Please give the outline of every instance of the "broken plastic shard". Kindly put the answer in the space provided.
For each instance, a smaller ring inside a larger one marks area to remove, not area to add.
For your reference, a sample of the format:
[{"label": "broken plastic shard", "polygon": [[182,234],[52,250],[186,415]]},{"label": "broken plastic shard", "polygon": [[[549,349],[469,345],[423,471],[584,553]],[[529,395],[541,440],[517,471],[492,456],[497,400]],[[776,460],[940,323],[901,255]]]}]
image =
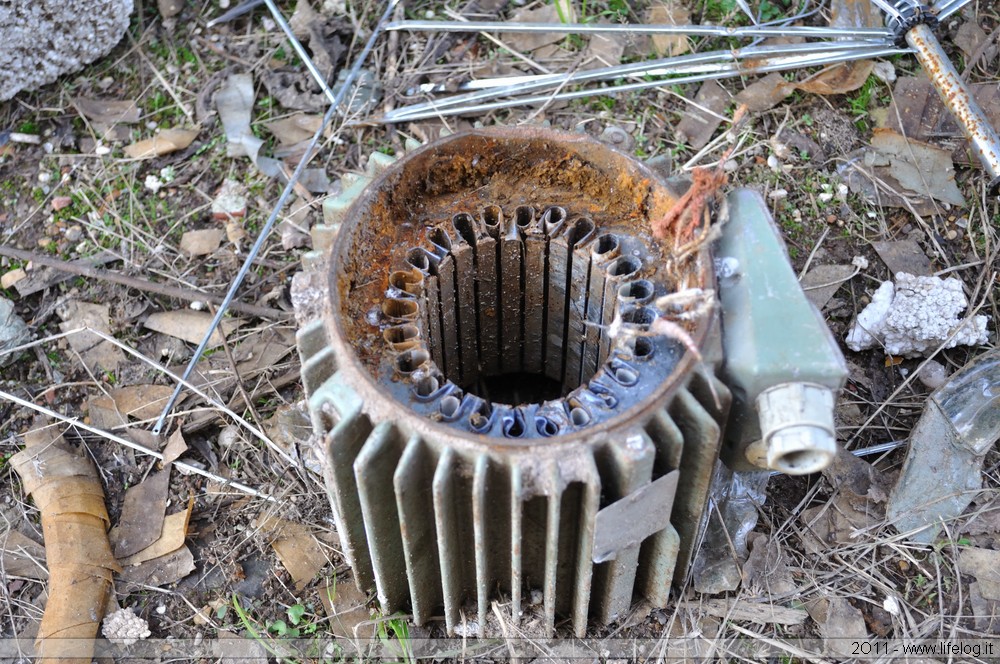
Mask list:
[{"label": "broken plastic shard", "polygon": [[967,507],[982,484],[981,472],[984,456],[1000,436],[1000,351],[995,350],[978,357],[954,374],[950,380],[929,397],[923,413],[910,437],[910,446],[900,477],[890,496],[886,514],[900,532],[916,531],[909,536],[914,542],[931,543],[940,530],[941,523],[957,516]]}]

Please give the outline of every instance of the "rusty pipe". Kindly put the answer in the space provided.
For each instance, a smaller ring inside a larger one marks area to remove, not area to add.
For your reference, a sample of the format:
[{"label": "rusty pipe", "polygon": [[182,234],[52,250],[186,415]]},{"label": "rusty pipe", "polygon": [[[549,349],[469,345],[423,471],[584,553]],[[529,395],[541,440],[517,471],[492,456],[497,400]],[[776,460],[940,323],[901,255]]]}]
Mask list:
[{"label": "rusty pipe", "polygon": [[945,105],[959,122],[972,144],[974,153],[982,164],[990,179],[990,191],[995,192],[1000,188],[1000,138],[947,56],[928,25],[921,23],[910,28],[905,35],[906,42],[915,52],[917,58]]}]

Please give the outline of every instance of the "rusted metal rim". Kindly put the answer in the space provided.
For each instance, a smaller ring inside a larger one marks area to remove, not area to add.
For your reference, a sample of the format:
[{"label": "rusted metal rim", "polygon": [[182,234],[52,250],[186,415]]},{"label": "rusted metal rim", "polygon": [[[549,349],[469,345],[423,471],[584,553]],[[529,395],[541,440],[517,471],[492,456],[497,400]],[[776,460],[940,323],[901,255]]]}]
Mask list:
[{"label": "rusted metal rim", "polygon": [[[682,288],[711,288],[713,278],[707,253],[696,254],[680,275],[666,268],[668,243],[658,243],[649,235],[650,220],[667,214],[678,194],[640,163],[584,135],[531,128],[509,128],[456,134],[421,148],[393,165],[371,184],[349,212],[333,248],[326,325],[341,370],[348,370],[372,419],[407,420],[412,428],[454,440],[520,446],[580,441],[643,417],[664,403],[695,360],[676,339],[627,334],[612,338],[608,326],[641,331],[658,313],[648,305],[657,297]],[[500,376],[513,374],[520,385],[556,381],[556,393],[518,403],[490,398]],[[689,336],[699,347],[707,336],[709,316],[692,321]]]}]

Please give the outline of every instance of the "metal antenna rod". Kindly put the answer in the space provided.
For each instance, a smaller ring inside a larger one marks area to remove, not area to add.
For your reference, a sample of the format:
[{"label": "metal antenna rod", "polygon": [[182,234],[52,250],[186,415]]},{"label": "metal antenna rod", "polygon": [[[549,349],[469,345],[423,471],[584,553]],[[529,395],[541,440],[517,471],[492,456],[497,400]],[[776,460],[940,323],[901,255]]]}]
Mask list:
[{"label": "metal antenna rod", "polygon": [[[293,189],[310,159],[325,130],[360,72],[362,66],[370,53],[390,14],[399,0],[390,0],[364,48],[356,60],[342,86],[335,96],[321,123],[285,186],[273,210],[230,287],[223,301],[219,306],[209,328],[182,375],[183,380],[187,380],[207,347],[214,332],[220,323],[237,291],[263,245]],[[183,383],[179,382],[168,402],[153,427],[152,432],[157,435],[162,432],[167,419],[183,388]],[[280,16],[279,11],[272,1],[268,0],[269,7]],[[311,74],[315,68],[314,64],[310,69]],[[328,86],[324,91],[329,95]],[[299,55],[305,54],[303,49]],[[293,38],[293,44],[298,42]]]}]

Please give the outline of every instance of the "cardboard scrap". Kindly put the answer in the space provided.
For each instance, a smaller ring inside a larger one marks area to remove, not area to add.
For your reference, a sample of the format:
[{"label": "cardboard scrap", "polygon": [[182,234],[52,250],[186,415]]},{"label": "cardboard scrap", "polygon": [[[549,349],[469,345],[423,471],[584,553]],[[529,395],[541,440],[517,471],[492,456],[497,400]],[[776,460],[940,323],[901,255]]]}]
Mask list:
[{"label": "cardboard scrap", "polygon": [[818,625],[820,633],[824,638],[826,646],[830,651],[847,657],[852,657],[851,646],[852,640],[868,639],[869,633],[862,613],[845,598],[841,597],[829,597],[820,599],[807,605],[808,613]]},{"label": "cardboard scrap", "polygon": [[320,600],[329,619],[328,625],[335,638],[348,640],[359,639],[369,639],[374,636],[375,626],[368,607],[369,597],[360,591],[350,578],[338,578],[334,582],[319,590]]},{"label": "cardboard scrap", "polygon": [[703,83],[699,89],[693,102],[685,111],[675,129],[677,140],[697,150],[705,146],[724,119],[723,114],[730,101],[729,93],[715,80],[710,80]]},{"label": "cardboard scrap", "polygon": [[181,250],[192,257],[212,254],[217,250],[221,243],[224,233],[222,229],[214,229],[209,229],[186,231],[182,236],[179,245]]},{"label": "cardboard scrap", "polygon": [[876,241],[872,243],[873,248],[889,269],[890,277],[894,278],[897,273],[902,272],[918,276],[931,276],[933,272],[931,262],[916,241],[911,239],[893,241]]},{"label": "cardboard scrap", "polygon": [[167,465],[171,463],[181,456],[188,448],[180,427],[169,437],[166,446],[163,451],[163,464]]},{"label": "cardboard scrap", "polygon": [[109,520],[104,503],[103,489],[95,468],[87,457],[72,450],[55,427],[49,426],[42,420],[36,420],[36,426],[25,437],[25,448],[10,458],[10,464],[21,478],[22,484],[40,511],[49,573],[48,600],[35,643],[40,658],[66,658],[89,662],[93,654],[93,642],[104,613],[113,573],[121,570],[112,553],[107,535]]},{"label": "cardboard scrap", "polygon": [[807,298],[817,309],[821,310],[843,284],[855,271],[852,265],[819,265],[814,267],[800,280],[800,284],[804,291]]},{"label": "cardboard scrap", "polygon": [[292,577],[297,590],[301,590],[315,577],[328,561],[314,536],[306,526],[271,515],[261,513],[254,525],[268,539],[282,564]]},{"label": "cardboard scrap", "polygon": [[124,569],[118,578],[127,583],[155,586],[163,586],[175,583],[188,575],[195,570],[193,554],[185,544],[180,549],[160,557]]}]

